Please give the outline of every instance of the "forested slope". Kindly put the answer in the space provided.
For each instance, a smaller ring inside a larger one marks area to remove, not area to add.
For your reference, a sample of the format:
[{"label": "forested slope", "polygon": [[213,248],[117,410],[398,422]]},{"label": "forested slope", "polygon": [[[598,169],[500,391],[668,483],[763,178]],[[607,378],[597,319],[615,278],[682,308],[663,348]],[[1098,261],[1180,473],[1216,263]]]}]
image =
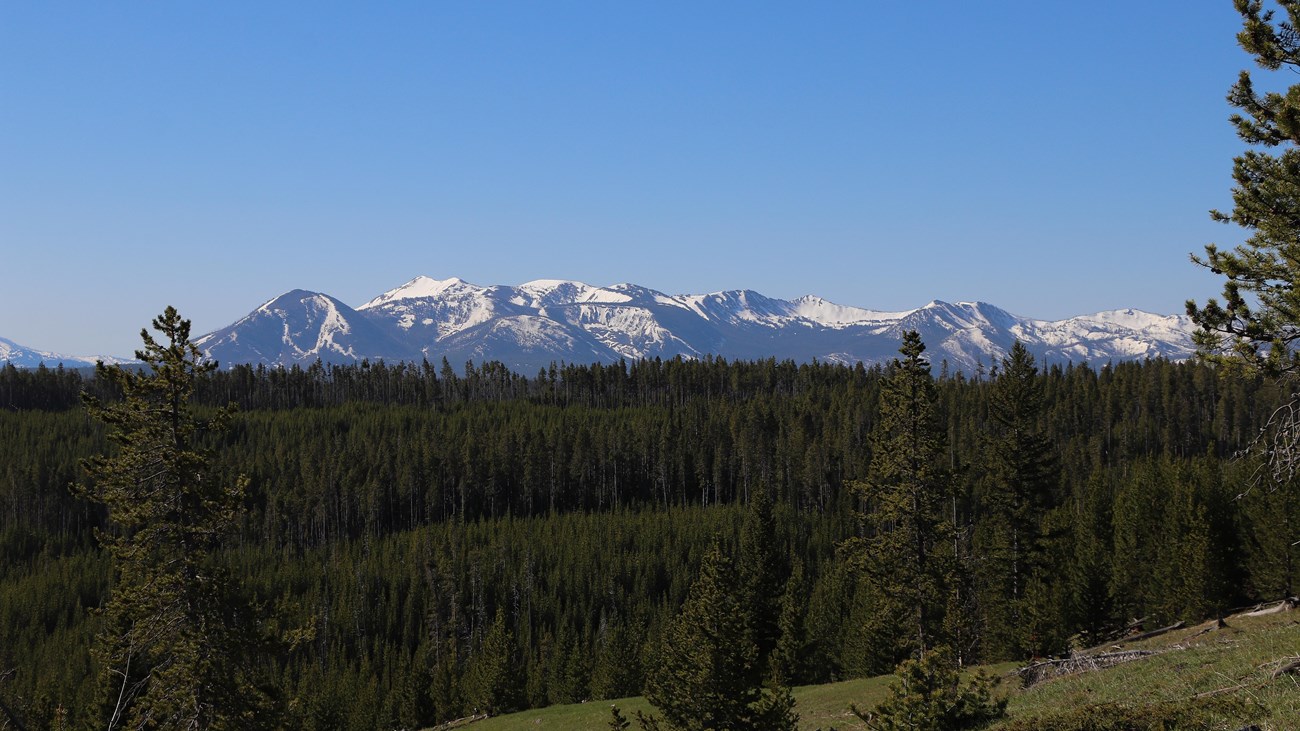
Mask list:
[{"label": "forested slope", "polygon": [[[206,375],[198,399],[211,408],[234,401],[243,410],[217,447],[221,479],[251,478],[242,529],[222,553],[271,626],[297,638],[263,660],[258,675],[303,728],[414,727],[464,715],[485,704],[504,709],[639,694],[660,633],[683,600],[709,542],[719,534],[743,564],[742,535],[758,493],[772,497],[770,603],[803,596],[779,629],[795,652],[787,681],[802,684],[890,671],[908,648],[872,619],[881,584],[836,546],[871,531],[871,504],[855,486],[868,479],[886,369],[712,360],[556,367],[527,378],[494,364],[467,368],[362,366],[277,370],[238,368]],[[1054,366],[1032,375],[1038,405],[1011,425],[998,416],[1001,371],[974,378],[941,374],[936,383],[936,415],[945,435],[942,465],[952,488],[954,581],[971,590],[944,614],[967,662],[1060,648],[1075,634],[1097,637],[1138,617],[1199,619],[1231,606],[1294,593],[1300,501],[1294,488],[1253,482],[1251,462],[1231,459],[1262,427],[1281,398],[1265,381],[1220,378],[1209,366],[1153,361],[1095,369]],[[81,389],[112,398],[111,388],[77,372],[0,370],[0,675],[0,696],[35,729],[64,716],[79,724],[99,711],[89,649],[110,577],[92,532],[106,527],[100,509],[74,498],[68,484],[85,479],[77,460],[108,449],[103,433],[77,406]],[[1001,557],[994,517],[1006,468],[994,444],[1016,428],[1039,434],[1048,446],[1051,479],[1034,499],[1032,545],[1024,547],[1036,584],[1020,609],[1036,636],[1022,637],[973,577],[986,577]],[[492,678],[493,653],[505,653],[511,673]]]}]

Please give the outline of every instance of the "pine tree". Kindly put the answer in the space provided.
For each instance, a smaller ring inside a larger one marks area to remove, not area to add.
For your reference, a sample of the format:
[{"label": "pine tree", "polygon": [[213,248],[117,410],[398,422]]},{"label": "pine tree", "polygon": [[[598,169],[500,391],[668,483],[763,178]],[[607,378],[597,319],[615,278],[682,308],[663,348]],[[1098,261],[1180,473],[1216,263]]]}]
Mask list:
[{"label": "pine tree", "polygon": [[598,641],[597,652],[591,677],[591,696],[597,699],[611,699],[636,695],[641,689],[642,674],[639,652],[641,634],[631,621],[617,616],[609,624]]},{"label": "pine tree", "polygon": [[863,711],[852,705],[851,711],[871,729],[881,731],[911,731],[917,729],[932,731],[957,731],[980,728],[1005,715],[1006,699],[993,699],[992,679],[982,674],[962,685],[953,652],[943,645],[922,653],[919,660],[906,660],[895,670],[896,681],[890,686],[888,698],[870,711]]},{"label": "pine tree", "polygon": [[935,411],[937,395],[928,360],[923,357],[925,347],[916,331],[907,331],[900,351],[904,358],[894,360],[882,385],[879,418],[871,434],[872,458],[866,482],[854,485],[864,503],[865,538],[850,541],[849,549],[863,565],[879,600],[893,605],[893,615],[910,629],[910,638],[903,640],[912,652],[923,652],[934,643],[942,625],[942,610],[947,603],[951,572],[956,569],[952,559],[950,505],[953,493],[950,479],[941,462],[945,452],[944,432],[939,427]]},{"label": "pine tree", "polygon": [[1021,658],[1028,652],[1024,620],[1026,587],[1037,578],[1041,555],[1039,540],[1040,524],[1060,480],[1052,444],[1043,433],[1040,423],[1043,398],[1041,384],[1032,354],[1017,340],[993,381],[988,409],[995,429],[984,445],[989,473],[987,486],[982,495],[975,542],[978,555],[979,601],[984,617],[984,649],[991,658]]},{"label": "pine tree", "polygon": [[1061,508],[1049,512],[1043,517],[1038,553],[1034,562],[1036,570],[1029,572],[1024,585],[1020,616],[1024,625],[1018,634],[1022,657],[1050,657],[1069,653],[1073,614],[1070,605],[1072,587],[1068,579],[1061,574],[1071,567],[1072,511]]},{"label": "pine tree", "polygon": [[795,718],[788,688],[766,692],[754,679],[757,654],[740,601],[740,584],[734,564],[715,540],[703,558],[699,576],[692,586],[683,608],[664,631],[657,663],[647,679],[646,697],[663,716],[647,722],[649,726],[685,731],[780,731],[795,728]]},{"label": "pine tree", "polygon": [[790,685],[806,682],[805,669],[809,660],[809,641],[806,625],[806,618],[808,609],[809,589],[805,581],[802,562],[796,557],[791,558],[791,572],[781,600],[777,643],[771,658],[770,668],[772,676],[780,683]]},{"label": "pine tree", "polygon": [[1071,555],[1063,573],[1067,586],[1067,612],[1071,626],[1076,627],[1083,633],[1085,645],[1097,645],[1115,622],[1113,603],[1109,589],[1111,568],[1109,562],[1112,539],[1110,509],[1113,502],[1109,485],[1097,472],[1089,477],[1086,485],[1068,506],[1072,529]]},{"label": "pine tree", "polygon": [[[1227,252],[1207,245],[1204,258],[1192,257],[1197,263],[1226,278],[1222,304],[1212,298],[1201,308],[1189,300],[1188,313],[1202,329],[1197,340],[1208,354],[1238,358],[1250,367],[1277,374],[1300,369],[1300,355],[1291,346],[1300,335],[1300,218],[1300,84],[1291,86],[1287,93],[1257,92],[1249,71],[1242,71],[1227,100],[1241,112],[1230,117],[1239,137],[1253,148],[1234,158],[1232,213],[1210,212],[1215,220],[1239,225],[1252,233],[1245,243]],[[1275,24],[1273,10],[1264,11],[1261,0],[1234,0],[1244,26],[1237,36],[1238,42],[1264,70],[1300,69],[1300,1],[1278,0],[1287,18]],[[1281,149],[1276,155],[1259,148]]]},{"label": "pine tree", "polygon": [[249,681],[250,655],[254,635],[249,608],[237,600],[233,582],[214,557],[235,526],[241,511],[246,479],[220,484],[210,477],[212,455],[198,445],[201,438],[224,431],[233,410],[221,408],[205,424],[194,415],[190,404],[197,378],[215,368],[190,340],[190,323],[170,307],[151,324],[162,336],[161,343],[142,329],[143,348],[135,353],[143,369],[97,365],[97,378],[112,382],[122,393],[121,401],[106,402],[88,395],[84,399],[89,414],[108,425],[116,451],[83,462],[92,483],[79,489],[82,495],[105,506],[112,529],[97,534],[113,561],[113,585],[95,655],[102,666],[107,728],[247,728],[266,718],[263,694]]},{"label": "pine tree", "polygon": [[1116,485],[1113,495],[1110,556],[1111,562],[1110,594],[1113,610],[1123,618],[1133,619],[1144,616],[1158,598],[1158,589],[1152,586],[1153,568],[1158,565],[1157,552],[1160,536],[1152,527],[1164,525],[1164,503],[1161,498],[1168,488],[1167,476],[1157,463],[1144,459],[1129,466],[1127,476]]},{"label": "pine tree", "polygon": [[512,634],[507,627],[504,607],[498,607],[494,620],[483,639],[477,652],[471,658],[464,680],[466,705],[471,712],[493,715],[517,710],[519,689],[518,674],[514,662],[514,643]]},{"label": "pine tree", "polygon": [[1300,542],[1296,541],[1300,533],[1300,485],[1292,484],[1261,491],[1242,503],[1242,517],[1248,528],[1245,544],[1245,567],[1255,596],[1269,599],[1296,595],[1300,587]]},{"label": "pine tree", "polygon": [[[1207,244],[1204,257],[1192,255],[1193,262],[1225,278],[1222,304],[1212,297],[1202,307],[1189,299],[1186,312],[1201,329],[1194,335],[1202,356],[1235,370],[1286,377],[1293,394],[1288,409],[1275,413],[1269,434],[1259,442],[1275,480],[1288,483],[1300,470],[1300,397],[1293,378],[1300,373],[1300,271],[1300,124],[1300,84],[1291,85],[1285,93],[1256,91],[1250,72],[1243,70],[1226,99],[1241,112],[1230,117],[1239,138],[1252,148],[1233,158],[1233,207],[1230,213],[1211,211],[1212,219],[1237,225],[1251,232],[1246,241],[1229,252]],[[1286,19],[1275,21],[1275,10],[1264,11],[1262,0],[1233,0],[1244,24],[1236,39],[1264,71],[1300,70],[1300,0],[1276,0]]]},{"label": "pine tree", "polygon": [[737,563],[741,584],[741,605],[747,613],[750,632],[758,653],[755,668],[757,677],[764,677],[770,656],[778,641],[785,567],[784,553],[778,542],[772,504],[765,488],[756,490],[742,526]]}]

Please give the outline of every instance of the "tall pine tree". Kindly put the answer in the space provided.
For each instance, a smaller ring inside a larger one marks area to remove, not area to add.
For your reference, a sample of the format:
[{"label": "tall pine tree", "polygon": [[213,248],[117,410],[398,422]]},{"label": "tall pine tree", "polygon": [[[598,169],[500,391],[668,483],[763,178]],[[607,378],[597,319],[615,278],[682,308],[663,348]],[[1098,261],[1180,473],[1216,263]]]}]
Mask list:
[{"label": "tall pine tree", "polygon": [[197,378],[215,368],[190,340],[190,323],[169,306],[151,325],[162,337],[161,343],[142,329],[143,348],[135,353],[144,368],[97,365],[97,377],[114,383],[123,399],[111,402],[84,395],[87,412],[107,425],[116,452],[84,461],[91,483],[79,489],[85,497],[105,505],[111,529],[97,534],[113,561],[113,582],[96,654],[103,671],[105,724],[109,728],[170,728],[203,729],[245,728],[267,718],[263,695],[248,676],[253,633],[248,607],[238,602],[230,576],[213,558],[240,516],[246,481],[242,478],[223,484],[210,479],[212,456],[198,445],[205,434],[221,433],[232,415],[229,409],[218,410],[206,424],[195,417],[190,404]]},{"label": "tall pine tree", "polygon": [[[1293,395],[1288,408],[1275,413],[1271,432],[1261,444],[1275,480],[1289,482],[1300,470],[1300,393],[1294,379],[1300,372],[1300,258],[1300,130],[1300,84],[1292,84],[1285,93],[1256,91],[1250,72],[1242,70],[1226,99],[1241,112],[1230,117],[1239,138],[1251,148],[1234,158],[1231,213],[1211,211],[1212,219],[1240,226],[1251,234],[1230,252],[1208,244],[1203,257],[1192,255],[1192,261],[1225,278],[1221,303],[1212,297],[1202,307],[1189,299],[1186,312],[1201,329],[1195,335],[1201,354],[1230,368],[1285,377]],[[1244,24],[1236,39],[1264,71],[1300,71],[1300,0],[1276,0],[1286,19],[1275,20],[1275,10],[1264,10],[1262,0],[1233,0]]]},{"label": "tall pine tree", "polygon": [[[1300,336],[1300,194],[1300,84],[1291,86],[1287,93],[1257,91],[1249,71],[1242,71],[1227,100],[1241,112],[1230,117],[1239,137],[1252,148],[1234,159],[1233,209],[1230,213],[1212,212],[1213,219],[1236,224],[1251,232],[1245,243],[1228,252],[1209,244],[1203,257],[1192,257],[1197,263],[1226,278],[1222,304],[1212,298],[1201,308],[1189,300],[1188,313],[1202,329],[1198,341],[1210,355],[1219,354],[1242,359],[1250,366],[1274,373],[1300,370],[1300,354],[1291,346]],[[1275,23],[1273,10],[1264,11],[1262,0],[1234,0],[1244,22],[1236,40],[1264,70],[1300,70],[1300,0],[1278,0],[1287,19]],[[1261,148],[1279,150],[1274,155]]]},{"label": "tall pine tree", "polygon": [[777,538],[776,524],[772,503],[764,486],[755,491],[742,526],[737,564],[740,581],[742,607],[747,613],[750,632],[757,649],[756,668],[761,676],[766,675],[769,659],[777,644],[780,631],[781,607],[785,576],[785,552]]},{"label": "tall pine tree", "polygon": [[513,636],[508,627],[504,607],[498,607],[494,620],[488,629],[476,652],[471,658],[464,681],[467,710],[473,713],[495,715],[519,709],[520,685]]},{"label": "tall pine tree", "polygon": [[850,550],[860,559],[879,601],[890,607],[895,622],[906,629],[899,643],[911,653],[923,652],[934,644],[939,635],[953,570],[951,504],[954,489],[943,463],[946,439],[936,417],[936,388],[919,333],[907,331],[900,349],[903,358],[894,360],[882,385],[879,417],[870,436],[872,455],[867,480],[854,486],[863,503],[864,537],[851,541]]},{"label": "tall pine tree", "polygon": [[642,719],[643,726],[684,731],[781,731],[796,728],[791,695],[785,687],[764,692],[757,675],[758,654],[741,601],[741,584],[733,562],[716,540],[704,556],[699,574],[680,613],[672,621],[663,635],[657,664],[648,675],[645,696],[662,713],[662,721],[656,718]]},{"label": "tall pine tree", "polygon": [[979,596],[984,630],[983,643],[986,656],[999,659],[1024,657],[1028,650],[1025,617],[1026,588],[1039,577],[1040,551],[1038,530],[1060,482],[1054,448],[1041,429],[1042,387],[1032,354],[1017,341],[993,381],[989,406],[993,429],[984,444],[989,477],[981,496],[976,537]]}]

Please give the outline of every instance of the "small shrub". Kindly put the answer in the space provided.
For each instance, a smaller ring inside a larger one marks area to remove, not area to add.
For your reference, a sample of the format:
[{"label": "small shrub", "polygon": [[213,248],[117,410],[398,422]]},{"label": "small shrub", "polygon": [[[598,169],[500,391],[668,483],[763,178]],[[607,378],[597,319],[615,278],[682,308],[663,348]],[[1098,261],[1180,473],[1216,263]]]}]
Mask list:
[{"label": "small shrub", "polygon": [[934,731],[960,731],[980,728],[1005,715],[1007,700],[994,698],[992,692],[994,681],[982,673],[963,685],[951,650],[941,646],[924,654],[920,660],[906,660],[895,670],[896,682],[891,685],[888,698],[870,711],[865,713],[854,706],[850,710],[873,731],[900,731],[930,728]]}]

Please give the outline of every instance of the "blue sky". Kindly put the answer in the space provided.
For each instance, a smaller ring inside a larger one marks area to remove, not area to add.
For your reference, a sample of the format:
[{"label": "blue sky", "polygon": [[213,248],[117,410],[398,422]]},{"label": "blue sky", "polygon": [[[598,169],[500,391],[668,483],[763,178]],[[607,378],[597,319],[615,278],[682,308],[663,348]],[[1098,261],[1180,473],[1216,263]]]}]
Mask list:
[{"label": "blue sky", "polygon": [[28,346],[75,354],[130,354],[142,326],[170,303],[204,332],[226,325],[283,290],[322,290],[354,306],[419,274],[494,285],[562,277],[600,285],[630,281],[675,294],[748,287],[779,298],[814,293],[843,304],[900,311],[937,299],[988,301],[1021,315],[1051,319],[1124,306],[1174,314],[1188,297],[1214,296],[1219,283],[1186,260],[1207,243],[1236,244],[1241,232],[1209,221],[1207,209],[1229,207],[1231,157],[1242,148],[1227,121],[1226,90],[1250,60],[1234,43],[1239,21],[1229,0],[1067,3],[1022,1],[847,2],[0,3],[0,335]]}]

